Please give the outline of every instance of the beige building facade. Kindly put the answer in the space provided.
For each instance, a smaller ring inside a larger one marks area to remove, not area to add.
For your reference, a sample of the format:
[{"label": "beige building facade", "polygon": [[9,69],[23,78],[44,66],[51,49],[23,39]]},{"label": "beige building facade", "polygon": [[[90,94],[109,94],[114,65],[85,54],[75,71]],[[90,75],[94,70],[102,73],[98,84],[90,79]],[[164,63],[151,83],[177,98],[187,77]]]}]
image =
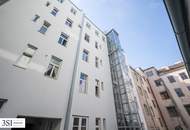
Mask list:
[{"label": "beige building facade", "polygon": [[138,111],[142,111],[140,115],[141,117],[142,122],[145,129],[150,130],[165,130],[167,129],[159,108],[156,100],[152,92],[151,87],[149,83],[147,78],[142,69],[138,68],[139,69],[135,69],[131,67],[130,68],[130,72],[132,79],[132,83],[134,88],[133,89],[134,92],[136,92],[136,98],[138,106]]},{"label": "beige building facade", "polygon": [[169,130],[190,130],[190,80],[188,76],[183,62],[178,62],[174,64],[166,67],[162,67],[161,69],[157,69],[154,67],[149,68],[145,70],[144,71],[147,77],[151,87],[153,93],[163,116],[167,126]]}]

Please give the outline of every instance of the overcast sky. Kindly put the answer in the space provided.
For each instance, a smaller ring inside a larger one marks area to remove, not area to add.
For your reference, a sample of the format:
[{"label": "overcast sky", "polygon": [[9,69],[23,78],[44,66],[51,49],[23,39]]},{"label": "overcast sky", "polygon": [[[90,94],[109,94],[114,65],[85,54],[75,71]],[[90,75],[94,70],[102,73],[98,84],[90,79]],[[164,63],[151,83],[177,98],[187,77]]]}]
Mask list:
[{"label": "overcast sky", "polygon": [[139,67],[146,68],[152,66],[159,67],[168,65],[172,64],[181,59],[181,55],[179,51],[175,37],[162,0],[72,0],[79,8],[83,10],[88,17],[99,27],[104,31],[114,28],[119,34],[120,39],[122,46],[125,51],[127,55],[127,59],[129,64],[134,67]]}]

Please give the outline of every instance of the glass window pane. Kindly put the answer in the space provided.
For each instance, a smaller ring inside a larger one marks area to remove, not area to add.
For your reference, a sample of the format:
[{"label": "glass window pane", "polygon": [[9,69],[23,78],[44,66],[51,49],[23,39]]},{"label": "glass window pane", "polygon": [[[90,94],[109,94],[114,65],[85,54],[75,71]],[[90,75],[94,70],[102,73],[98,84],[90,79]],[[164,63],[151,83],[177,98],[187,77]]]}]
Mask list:
[{"label": "glass window pane", "polygon": [[73,127],[73,130],[79,130],[79,128],[77,127]]},{"label": "glass window pane", "polygon": [[51,64],[49,64],[47,71],[45,73],[45,75],[51,76],[50,75],[53,68],[53,65]]},{"label": "glass window pane", "polygon": [[82,118],[82,126],[86,126],[86,119],[84,118]]},{"label": "glass window pane", "polygon": [[86,127],[81,127],[81,130],[86,130]]},{"label": "glass window pane", "polygon": [[79,124],[79,118],[76,118],[75,116],[73,123],[74,126],[78,126]]}]

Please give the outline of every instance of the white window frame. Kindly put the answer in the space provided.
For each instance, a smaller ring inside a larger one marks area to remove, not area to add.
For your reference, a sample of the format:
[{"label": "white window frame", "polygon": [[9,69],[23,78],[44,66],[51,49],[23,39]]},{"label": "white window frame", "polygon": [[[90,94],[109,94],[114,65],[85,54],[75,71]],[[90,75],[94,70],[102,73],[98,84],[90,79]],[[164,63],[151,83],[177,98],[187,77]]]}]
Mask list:
[{"label": "white window frame", "polygon": [[67,18],[65,22],[65,26],[66,25],[71,28],[73,24],[73,21],[69,18]]},{"label": "white window frame", "polygon": [[24,69],[27,68],[32,59],[38,48],[30,44],[27,44],[27,49],[26,47],[25,51],[23,51],[22,55],[17,59],[16,64],[13,64],[16,66]]},{"label": "white window frame", "polygon": [[56,7],[54,7],[51,12],[52,15],[55,16],[56,16],[59,11]]},{"label": "white window frame", "polygon": [[104,82],[102,80],[101,85],[101,89],[104,90]]},{"label": "white window frame", "polygon": [[50,6],[50,4],[51,4],[48,0],[45,5],[46,5],[46,7]]},{"label": "white window frame", "polygon": [[100,37],[99,36],[99,33],[96,29],[95,32],[96,36]]},{"label": "white window frame", "polygon": [[[57,57],[52,55],[48,66],[44,74],[44,75],[53,79],[57,79],[59,74],[62,63],[62,60],[58,58]],[[53,73],[55,73],[55,76],[53,76]],[[56,63],[52,61],[54,61],[58,62]],[[50,74],[47,73],[50,71]],[[50,67],[51,65],[51,69]]]},{"label": "white window frame", "polygon": [[[96,117],[95,122],[95,130],[101,130],[101,118]],[[98,123],[97,125],[97,121],[98,119]]]},{"label": "white window frame", "polygon": [[107,130],[106,118],[103,118],[103,130]]},{"label": "white window frame", "polygon": [[99,42],[95,41],[95,48],[98,49],[98,43]]},{"label": "white window frame", "polygon": [[72,14],[76,15],[77,11],[77,10],[72,7],[70,11]]},{"label": "white window frame", "polygon": [[37,22],[40,17],[38,14],[35,14],[32,20],[33,22]]},{"label": "white window frame", "polygon": [[104,43],[105,41],[105,36],[102,36],[102,39]]},{"label": "white window frame", "polygon": [[186,73],[184,72],[180,73],[179,72],[179,76],[180,76],[182,80],[184,80],[188,79],[188,77]]},{"label": "white window frame", "polygon": [[91,27],[91,25],[87,22],[86,21],[86,26],[89,30]]},{"label": "white window frame", "polygon": [[[79,92],[82,93],[86,94],[87,93],[88,83],[88,75],[82,72],[80,74],[79,87]],[[85,76],[85,79],[82,78],[82,75]]]},{"label": "white window frame", "polygon": [[44,20],[44,22],[39,31],[40,33],[45,34],[46,33],[48,29],[51,25],[50,23]]},{"label": "white window frame", "polygon": [[88,62],[89,60],[89,51],[85,49],[83,50],[82,59],[83,61]]},{"label": "white window frame", "polygon": [[95,80],[95,95],[96,97],[100,97],[100,80],[96,79]]},{"label": "white window frame", "polygon": [[99,59],[96,55],[95,60],[95,67],[98,68],[99,68]]},{"label": "white window frame", "polygon": [[69,37],[68,35],[62,32],[60,35],[58,42],[60,44],[64,46],[67,46],[68,41]]},{"label": "white window frame", "polygon": [[58,2],[63,3],[64,0],[57,0]]},{"label": "white window frame", "polygon": [[[73,128],[78,128],[78,130],[82,130],[82,128],[86,128],[86,130],[89,130],[89,126],[88,123],[89,125],[89,120],[87,116],[73,116],[73,121],[72,126],[72,130],[75,130]],[[77,118],[79,119],[78,124],[79,125],[74,125],[74,119]],[[83,119],[87,120],[86,121],[86,125],[83,125],[82,122]]]},{"label": "white window frame", "polygon": [[90,36],[86,33],[85,34],[85,38],[84,36],[85,42],[86,40],[89,44],[90,40]]}]

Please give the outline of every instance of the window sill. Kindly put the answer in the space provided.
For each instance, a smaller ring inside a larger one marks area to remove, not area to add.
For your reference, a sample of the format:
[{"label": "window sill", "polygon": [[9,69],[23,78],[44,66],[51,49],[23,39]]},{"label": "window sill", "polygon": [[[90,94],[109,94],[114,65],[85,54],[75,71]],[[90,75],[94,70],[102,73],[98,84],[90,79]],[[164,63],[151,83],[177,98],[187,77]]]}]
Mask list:
[{"label": "window sill", "polygon": [[52,77],[44,74],[44,76],[49,78],[50,79],[55,80],[59,79],[57,77],[55,78]]},{"label": "window sill", "polygon": [[26,70],[27,68],[27,66],[23,67],[25,66],[16,65],[18,64],[14,64],[12,65],[21,69]]}]

